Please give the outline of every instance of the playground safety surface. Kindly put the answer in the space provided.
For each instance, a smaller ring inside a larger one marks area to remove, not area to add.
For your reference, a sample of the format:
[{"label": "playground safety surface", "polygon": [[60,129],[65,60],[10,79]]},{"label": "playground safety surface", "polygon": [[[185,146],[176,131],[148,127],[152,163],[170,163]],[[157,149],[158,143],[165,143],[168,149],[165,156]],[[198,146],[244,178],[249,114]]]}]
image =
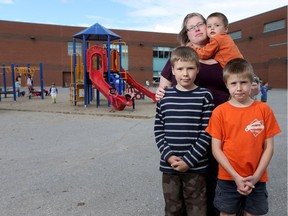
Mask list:
[{"label": "playground safety surface", "polygon": [[[13,101],[13,95],[9,94],[6,99],[2,94],[0,105],[0,109],[5,109],[19,111],[49,112],[52,113],[78,114],[87,115],[110,116],[114,116],[132,118],[154,118],[156,105],[151,99],[147,97],[143,100],[135,100],[135,110],[133,111],[132,107],[125,107],[125,109],[121,111],[109,112],[112,108],[108,106],[108,101],[102,95],[100,102],[100,106],[96,107],[96,100],[92,101],[89,105],[85,107],[83,102],[78,102],[76,106],[70,103],[69,88],[59,88],[58,86],[57,104],[52,103],[52,100],[50,96],[44,96],[44,99],[38,96],[33,96],[30,100],[27,96],[21,97],[17,97],[17,101]],[[150,90],[155,92],[156,88],[151,88]]]}]

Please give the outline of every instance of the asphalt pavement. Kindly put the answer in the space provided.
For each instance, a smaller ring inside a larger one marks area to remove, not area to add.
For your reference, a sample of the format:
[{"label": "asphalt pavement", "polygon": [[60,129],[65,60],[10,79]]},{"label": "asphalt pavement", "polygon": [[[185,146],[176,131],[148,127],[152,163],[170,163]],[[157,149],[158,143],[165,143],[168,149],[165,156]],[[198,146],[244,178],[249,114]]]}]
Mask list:
[{"label": "asphalt pavement", "polygon": [[[80,105],[75,107],[69,104],[69,97],[63,96],[68,90],[60,89],[63,94],[57,98],[57,104],[53,104],[48,97],[43,100],[36,98],[29,99],[23,98],[14,103],[11,98],[3,99],[0,103],[1,132],[0,139],[0,182],[0,216],[143,216],[162,216],[164,204],[161,185],[161,174],[158,169],[159,163],[159,153],[155,145],[153,131],[155,105],[147,98],[143,101],[136,101],[136,108],[134,112],[130,108],[114,113],[110,113],[105,101],[99,109],[92,105],[86,109]],[[287,90],[273,89],[268,92],[268,103],[272,108],[283,132],[275,138],[275,149],[273,158],[269,167],[270,180],[268,186],[270,209],[268,216],[287,216]]]}]

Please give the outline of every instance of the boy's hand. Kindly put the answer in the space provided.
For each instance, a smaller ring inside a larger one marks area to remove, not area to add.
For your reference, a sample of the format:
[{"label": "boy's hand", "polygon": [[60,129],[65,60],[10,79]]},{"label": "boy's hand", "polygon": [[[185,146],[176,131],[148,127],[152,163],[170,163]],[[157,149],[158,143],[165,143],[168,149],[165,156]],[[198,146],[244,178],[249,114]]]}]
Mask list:
[{"label": "boy's hand", "polygon": [[192,42],[189,42],[185,45],[188,47],[193,48],[194,46]]},{"label": "boy's hand", "polygon": [[237,191],[241,194],[246,196],[250,194],[251,193],[253,188],[254,188],[254,185],[249,181],[247,181],[247,177],[245,178],[244,178],[240,176],[239,178],[235,179],[235,182],[237,186]]},{"label": "boy's hand", "polygon": [[186,163],[186,162],[181,159],[177,161],[175,161],[175,162],[171,164],[171,167],[175,170],[179,172],[186,172],[189,168],[189,167]]},{"label": "boy's hand", "polygon": [[174,164],[173,163],[178,161],[182,159],[181,158],[174,155],[171,156],[167,159],[169,160],[167,160],[170,165]]},{"label": "boy's hand", "polygon": [[257,177],[251,176],[246,176],[248,177],[244,177],[243,180],[244,180],[246,185],[251,187],[255,187],[253,186],[258,182],[256,178]]},{"label": "boy's hand", "polygon": [[251,193],[253,188],[245,185],[244,187],[245,188],[241,190],[237,188],[238,193],[239,193],[246,196],[250,194]]},{"label": "boy's hand", "polygon": [[246,195],[250,194],[255,187],[254,185],[258,182],[254,176],[249,176],[244,178],[243,179],[243,180],[247,190],[246,193]]}]

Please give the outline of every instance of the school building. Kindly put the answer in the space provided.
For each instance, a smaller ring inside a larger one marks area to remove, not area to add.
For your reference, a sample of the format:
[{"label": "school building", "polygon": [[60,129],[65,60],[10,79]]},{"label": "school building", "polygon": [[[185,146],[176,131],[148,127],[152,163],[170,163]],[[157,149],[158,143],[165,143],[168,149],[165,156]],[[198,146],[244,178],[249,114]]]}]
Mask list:
[{"label": "school building", "polygon": [[[32,66],[38,66],[41,62],[43,66],[44,85],[49,86],[53,81],[58,86],[68,87],[71,82],[73,37],[72,36],[87,28],[66,26],[16,22],[0,20],[0,64],[10,66],[13,64],[19,67],[26,67],[28,63]],[[229,24],[229,33],[246,59],[252,63],[256,74],[265,82],[269,82],[269,85],[274,88],[287,88],[287,6],[270,11]],[[176,34],[110,29],[113,32],[120,36],[125,45],[123,47],[123,66],[135,80],[144,85],[146,80],[155,81],[159,80],[160,73],[164,65],[169,58],[172,49],[179,45]],[[81,54],[82,50],[81,41],[76,42],[77,53]],[[39,85],[39,76],[36,72],[34,80],[35,85]],[[0,76],[0,86],[3,85],[3,80]],[[7,74],[7,80],[9,80],[9,74]],[[93,40],[93,44],[98,43]]]}]

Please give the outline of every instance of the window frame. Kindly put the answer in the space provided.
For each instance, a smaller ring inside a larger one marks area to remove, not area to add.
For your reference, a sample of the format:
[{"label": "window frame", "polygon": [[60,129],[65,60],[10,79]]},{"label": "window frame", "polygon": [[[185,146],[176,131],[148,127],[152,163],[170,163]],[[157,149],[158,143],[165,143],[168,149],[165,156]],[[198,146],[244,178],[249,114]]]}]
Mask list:
[{"label": "window frame", "polygon": [[263,29],[263,33],[266,33],[275,31],[283,29],[285,29],[285,25],[286,25],[285,19],[281,19],[279,20],[274,21],[267,23],[265,23]]},{"label": "window frame", "polygon": [[[241,39],[242,37],[242,30],[238,30],[238,31],[229,32],[230,37],[234,40]],[[237,38],[237,33],[239,33],[239,35]]]}]

